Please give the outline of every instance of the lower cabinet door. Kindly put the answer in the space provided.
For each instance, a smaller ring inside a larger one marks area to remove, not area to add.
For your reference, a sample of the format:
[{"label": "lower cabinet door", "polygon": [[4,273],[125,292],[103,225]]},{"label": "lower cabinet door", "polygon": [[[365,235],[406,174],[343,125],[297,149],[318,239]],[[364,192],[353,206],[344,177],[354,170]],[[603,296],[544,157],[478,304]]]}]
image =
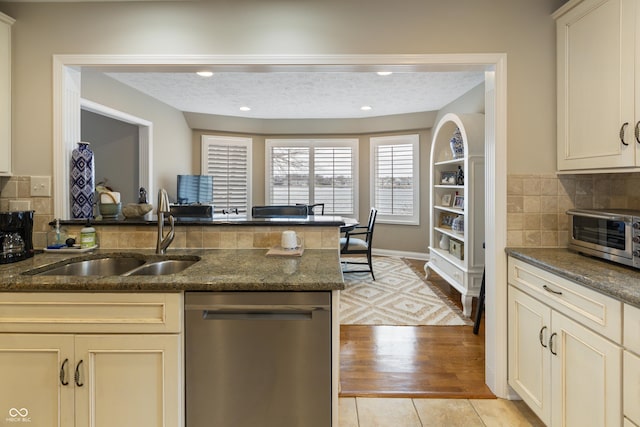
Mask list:
[{"label": "lower cabinet door", "polygon": [[628,351],[624,351],[624,360],[623,364],[624,374],[623,383],[624,415],[635,424],[640,425],[640,357]]},{"label": "lower cabinet door", "polygon": [[553,355],[551,376],[552,390],[552,426],[578,426],[585,427],[618,426],[622,425],[622,398],[621,394],[622,362],[622,348],[612,343],[579,324],[556,312],[552,312],[553,335],[550,344],[550,349]]},{"label": "lower cabinet door", "polygon": [[548,343],[551,333],[551,311],[549,307],[510,285],[508,295],[508,340],[509,344],[508,361],[508,376],[510,385],[545,424],[549,425],[551,414],[550,365],[551,358],[548,348]]},{"label": "lower cabinet door", "polygon": [[75,386],[76,410],[76,427],[86,426],[97,427],[150,427],[183,426],[183,415],[181,355],[181,337],[177,335],[77,335],[75,342],[75,352],[77,372],[77,382]]},{"label": "lower cabinet door", "polygon": [[73,380],[73,343],[74,337],[70,335],[10,334],[0,334],[0,426],[73,426],[74,397]]}]

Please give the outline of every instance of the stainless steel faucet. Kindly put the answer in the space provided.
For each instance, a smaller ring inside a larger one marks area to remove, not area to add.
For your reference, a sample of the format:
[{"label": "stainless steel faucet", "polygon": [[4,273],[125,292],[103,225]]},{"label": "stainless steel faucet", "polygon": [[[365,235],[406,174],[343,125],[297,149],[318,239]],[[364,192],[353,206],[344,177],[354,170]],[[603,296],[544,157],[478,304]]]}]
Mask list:
[{"label": "stainless steel faucet", "polygon": [[[165,254],[168,247],[173,241],[175,234],[174,218],[170,213],[170,205],[168,195],[165,189],[161,188],[158,193],[157,219],[158,223],[158,230],[156,252],[158,254]],[[168,214],[168,218],[170,227],[170,231],[164,237],[164,213]]]}]

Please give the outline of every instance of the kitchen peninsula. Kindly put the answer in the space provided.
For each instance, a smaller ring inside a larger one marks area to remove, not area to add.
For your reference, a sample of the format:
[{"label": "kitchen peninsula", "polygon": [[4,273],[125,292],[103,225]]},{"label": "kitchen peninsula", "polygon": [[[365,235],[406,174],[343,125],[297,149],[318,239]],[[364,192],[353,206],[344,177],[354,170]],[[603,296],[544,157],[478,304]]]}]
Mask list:
[{"label": "kitchen peninsula", "polygon": [[[245,218],[231,217],[226,219],[176,218],[175,225],[175,238],[169,249],[214,249],[218,248],[231,249],[266,249],[279,245],[282,231],[290,229],[296,231],[302,239],[305,249],[339,249],[339,229],[346,221],[340,216],[314,215],[300,218]],[[136,249],[155,248],[157,235],[157,221],[155,216],[149,215],[142,219],[105,220],[92,220],[92,224],[97,230],[99,248],[120,249]],[[60,224],[65,228],[70,236],[77,236],[87,220],[75,219],[73,220],[61,220]]]},{"label": "kitchen peninsula", "polygon": [[[20,410],[14,418],[27,419],[39,425],[164,425],[185,426],[185,353],[190,345],[184,322],[184,297],[188,293],[250,295],[267,294],[272,296],[311,293],[326,296],[330,310],[330,336],[322,346],[330,379],[325,396],[329,395],[331,425],[337,426],[339,323],[339,290],[344,288],[338,249],[339,226],[345,223],[339,218],[323,219],[319,217],[312,220],[258,220],[238,222],[177,222],[175,242],[167,249],[167,258],[199,260],[177,274],[157,275],[62,276],[37,274],[52,267],[75,261],[109,258],[140,257],[148,261],[161,259],[154,253],[156,230],[154,221],[95,221],[100,249],[80,254],[44,252],[24,261],[0,266],[0,374],[9,385],[0,391],[0,412],[6,414],[14,407]],[[305,249],[302,256],[267,256],[268,248],[278,244],[281,232],[293,228],[304,240]],[[81,226],[81,222],[61,221],[71,236]]]}]

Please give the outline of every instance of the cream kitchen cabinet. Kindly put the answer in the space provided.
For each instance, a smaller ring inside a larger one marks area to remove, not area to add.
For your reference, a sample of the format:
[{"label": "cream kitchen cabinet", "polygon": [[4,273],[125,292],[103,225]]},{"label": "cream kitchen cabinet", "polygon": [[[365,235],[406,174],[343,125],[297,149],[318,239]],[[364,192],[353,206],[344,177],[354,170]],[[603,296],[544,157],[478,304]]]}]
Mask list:
[{"label": "cream kitchen cabinet", "polygon": [[509,384],[541,419],[548,426],[622,426],[622,303],[521,261],[509,257],[508,319],[508,366]]},{"label": "cream kitchen cabinet", "polygon": [[75,294],[1,293],[0,298],[0,377],[4,383],[0,390],[0,427],[28,421],[29,425],[56,426],[183,426],[182,345],[182,297],[178,294]]},{"label": "cream kitchen cabinet", "polygon": [[11,26],[15,21],[8,16],[0,12],[0,176],[11,174],[11,75]]},{"label": "cream kitchen cabinet", "polygon": [[624,375],[623,380],[623,393],[624,399],[623,406],[624,410],[625,422],[634,423],[630,425],[640,426],[640,308],[624,304],[624,321],[623,342],[625,349],[624,353],[623,368]]},{"label": "cream kitchen cabinet", "polygon": [[640,44],[637,39],[638,17],[638,0],[571,0],[555,13],[557,28],[557,115],[557,167],[559,171],[584,170],[602,171],[633,170],[640,167],[640,70],[636,63],[640,57]]},{"label": "cream kitchen cabinet", "polygon": [[[426,272],[434,271],[460,292],[464,315],[471,316],[472,298],[478,296],[481,287],[484,265],[484,140],[484,114],[456,114],[450,113],[443,116],[435,128],[431,149],[430,233],[429,238],[429,261],[426,265]],[[450,142],[455,133],[460,144],[460,155],[454,157]],[[460,182],[455,180],[458,171],[462,171],[464,181]]]}]

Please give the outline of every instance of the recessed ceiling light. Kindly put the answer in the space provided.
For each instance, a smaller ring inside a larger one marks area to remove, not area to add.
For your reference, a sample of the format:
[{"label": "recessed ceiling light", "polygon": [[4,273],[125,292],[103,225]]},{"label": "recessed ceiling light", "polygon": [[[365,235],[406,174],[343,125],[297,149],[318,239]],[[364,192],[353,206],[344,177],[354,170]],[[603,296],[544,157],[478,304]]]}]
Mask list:
[{"label": "recessed ceiling light", "polygon": [[392,72],[390,71],[380,71],[376,73],[380,76],[387,76],[392,74]]},{"label": "recessed ceiling light", "polygon": [[365,105],[361,107],[361,110],[364,111],[368,111],[372,110],[372,107],[368,105]]},{"label": "recessed ceiling light", "polygon": [[213,72],[209,71],[198,71],[196,74],[202,77],[211,77],[213,74]]},{"label": "recessed ceiling light", "polygon": [[247,106],[244,106],[240,107],[240,110],[243,111],[250,111],[251,109],[251,108]]}]

